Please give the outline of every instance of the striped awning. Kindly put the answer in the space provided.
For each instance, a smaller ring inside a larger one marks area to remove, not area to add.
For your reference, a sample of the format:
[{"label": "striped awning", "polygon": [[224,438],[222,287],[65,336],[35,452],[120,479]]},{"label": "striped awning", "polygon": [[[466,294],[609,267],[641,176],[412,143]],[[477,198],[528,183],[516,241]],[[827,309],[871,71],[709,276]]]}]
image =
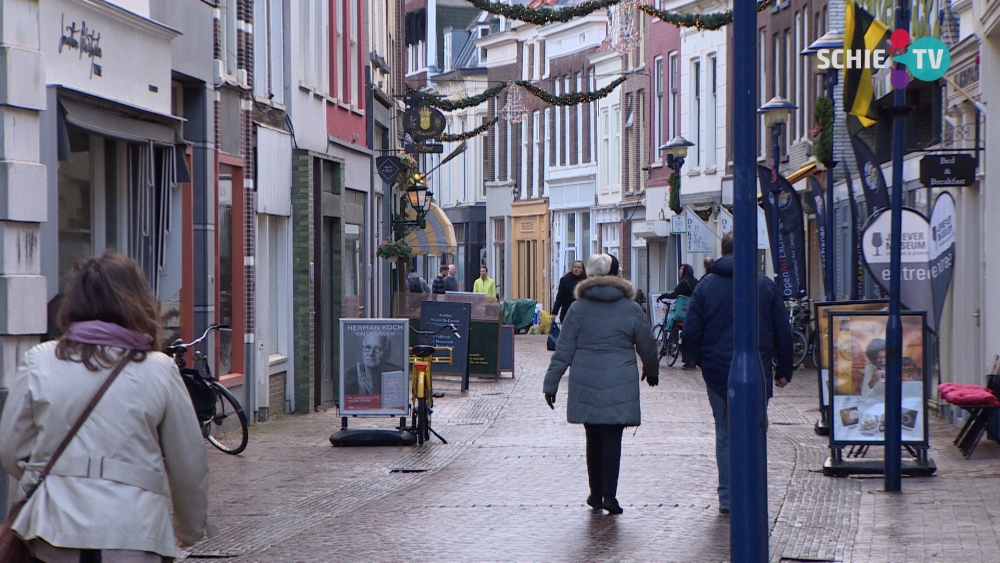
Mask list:
[{"label": "striped awning", "polygon": [[795,183],[811,174],[816,170],[817,164],[815,158],[811,158],[804,166],[785,177],[790,184],[794,185]]},{"label": "striped awning", "polygon": [[416,228],[406,236],[405,240],[415,255],[428,255],[451,254],[457,253],[457,242],[453,225],[443,210],[435,204],[429,202],[426,217],[426,227],[422,229]]}]

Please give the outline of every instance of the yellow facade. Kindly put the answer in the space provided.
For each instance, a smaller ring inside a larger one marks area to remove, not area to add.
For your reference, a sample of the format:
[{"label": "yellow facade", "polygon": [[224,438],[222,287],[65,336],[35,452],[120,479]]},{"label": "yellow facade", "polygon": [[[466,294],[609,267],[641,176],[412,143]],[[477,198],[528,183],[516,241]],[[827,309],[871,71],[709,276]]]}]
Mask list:
[{"label": "yellow facade", "polygon": [[512,202],[511,207],[512,231],[511,235],[512,247],[512,289],[510,296],[516,299],[533,299],[542,305],[544,310],[549,310],[551,301],[550,290],[550,276],[549,265],[550,261],[549,216],[547,200],[534,199]]}]

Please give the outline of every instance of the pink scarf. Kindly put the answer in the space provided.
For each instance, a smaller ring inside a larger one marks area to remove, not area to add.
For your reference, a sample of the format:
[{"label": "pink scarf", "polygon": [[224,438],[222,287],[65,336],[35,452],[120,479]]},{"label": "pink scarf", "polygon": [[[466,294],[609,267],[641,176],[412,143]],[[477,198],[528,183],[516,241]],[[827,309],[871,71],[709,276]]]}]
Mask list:
[{"label": "pink scarf", "polygon": [[153,340],[151,335],[130,330],[119,325],[98,320],[71,323],[62,338],[86,344],[102,345],[141,351],[150,351]]}]

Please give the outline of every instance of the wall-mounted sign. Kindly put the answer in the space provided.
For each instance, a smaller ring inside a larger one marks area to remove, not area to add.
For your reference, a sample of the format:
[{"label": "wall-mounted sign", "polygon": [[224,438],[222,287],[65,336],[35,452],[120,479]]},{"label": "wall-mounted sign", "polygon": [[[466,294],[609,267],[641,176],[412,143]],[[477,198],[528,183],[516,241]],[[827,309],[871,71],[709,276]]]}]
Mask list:
[{"label": "wall-mounted sign", "polygon": [[376,168],[379,175],[386,183],[391,184],[395,183],[400,172],[404,171],[404,166],[400,158],[396,156],[381,156],[376,158]]},{"label": "wall-mounted sign", "polygon": [[443,144],[436,143],[434,144],[412,143],[406,143],[404,146],[404,152],[411,154],[443,154]]},{"label": "wall-mounted sign", "polygon": [[671,234],[681,234],[686,232],[686,217],[683,215],[675,215],[671,217]]},{"label": "wall-mounted sign", "polygon": [[446,126],[445,116],[438,109],[428,106],[420,106],[408,109],[404,114],[403,122],[404,130],[415,140],[420,141],[437,137],[442,134]]},{"label": "wall-mounted sign", "polygon": [[102,76],[102,68],[95,60],[103,57],[103,52],[100,44],[101,34],[88,26],[86,21],[77,22],[73,21],[67,24],[65,20],[65,14],[61,15],[61,27],[58,51],[61,55],[64,50],[71,51],[76,50],[80,60],[86,55],[90,63],[90,77],[97,76]]},{"label": "wall-mounted sign", "polygon": [[940,154],[924,156],[920,162],[920,178],[923,185],[929,188],[964,187],[972,185],[975,181],[976,163],[974,156],[967,154]]}]

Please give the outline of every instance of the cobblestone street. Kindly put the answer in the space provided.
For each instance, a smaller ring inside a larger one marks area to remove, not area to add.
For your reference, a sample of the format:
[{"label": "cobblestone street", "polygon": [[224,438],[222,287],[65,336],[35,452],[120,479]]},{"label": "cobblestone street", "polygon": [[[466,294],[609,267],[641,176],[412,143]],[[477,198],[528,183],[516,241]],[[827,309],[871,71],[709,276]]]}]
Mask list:
[{"label": "cobblestone street", "polygon": [[[729,519],[717,511],[713,421],[699,372],[661,367],[661,385],[652,389],[642,383],[643,425],[625,433],[618,498],[626,512],[619,517],[593,514],[584,503],[588,493],[582,427],[565,422],[566,377],[553,412],[543,403],[541,382],[549,357],[543,336],[517,336],[516,376],[495,382],[473,380],[469,393],[459,394],[457,381],[434,382],[447,397],[437,400],[433,423],[449,444],[433,441],[421,448],[333,448],[327,437],[340,426],[335,411],[285,417],[253,427],[247,452],[234,458],[211,450],[211,518],[222,534],[189,551],[188,562],[220,557],[239,562],[492,561],[629,561],[722,562],[729,557]],[[963,459],[951,442],[958,429],[932,418],[932,457],[939,467],[936,477],[903,479],[903,495],[882,494],[882,478],[829,478],[820,471],[828,452],[826,439],[814,435],[817,384],[813,370],[800,369],[791,385],[778,391],[769,408],[769,502],[772,561],[927,561],[962,562],[999,561],[1000,485],[995,468],[1000,446],[984,440],[971,460]],[[391,421],[352,420],[352,425],[391,426]]]}]

